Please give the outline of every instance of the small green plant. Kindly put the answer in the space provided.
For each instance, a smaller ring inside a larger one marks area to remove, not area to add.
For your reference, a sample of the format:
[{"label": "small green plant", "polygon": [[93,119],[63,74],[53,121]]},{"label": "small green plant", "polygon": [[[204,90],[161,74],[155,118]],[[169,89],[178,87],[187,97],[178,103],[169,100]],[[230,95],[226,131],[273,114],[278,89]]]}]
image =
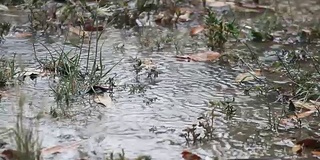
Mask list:
[{"label": "small green plant", "polygon": [[232,99],[230,99],[226,98],[222,101],[217,102],[211,101],[209,103],[211,107],[223,107],[223,109],[225,112],[227,119],[230,119],[234,117],[236,113],[236,110],[234,105],[231,104],[235,102],[235,98],[233,96]]},{"label": "small green plant", "polygon": [[18,160],[40,160],[41,152],[41,145],[38,138],[33,134],[36,134],[32,130],[32,128],[25,128],[23,125],[23,106],[25,102],[25,97],[21,94],[19,101],[19,111],[17,117],[16,127],[14,130],[14,135],[17,148],[18,158],[19,156]]},{"label": "small green plant", "polygon": [[[98,33],[96,39],[96,43],[94,54],[92,54],[92,50],[88,49],[86,55],[83,56],[84,52],[84,41],[85,37],[82,35],[82,43],[80,47],[75,50],[65,51],[64,47],[59,49],[61,50],[52,49],[56,52],[52,52],[46,45],[42,44],[43,47],[46,48],[49,54],[49,60],[44,61],[39,59],[36,54],[36,49],[34,44],[35,57],[45,71],[46,70],[52,72],[53,77],[58,77],[58,80],[54,80],[54,82],[51,88],[55,96],[57,108],[52,107],[50,112],[54,117],[58,116],[60,112],[56,109],[59,109],[63,116],[69,116],[68,110],[79,96],[81,96],[86,93],[90,90],[95,86],[99,86],[105,79],[105,83],[110,83],[110,87],[114,87],[114,80],[107,79],[107,75],[121,60],[109,69],[105,68],[102,61],[102,53],[101,49],[98,45],[99,40],[102,33]],[[92,48],[91,43],[93,36],[91,36],[88,48]],[[82,57],[86,56],[86,59],[82,59]]]},{"label": "small green plant", "polygon": [[14,76],[18,74],[17,67],[15,61],[15,54],[12,60],[7,59],[3,57],[0,60],[0,87],[5,87],[10,81],[14,80]]},{"label": "small green plant", "polygon": [[25,160],[40,160],[41,158],[41,144],[39,139],[35,135],[36,133],[34,132],[32,127],[28,128],[23,123],[23,109],[25,102],[25,96],[22,94],[20,94],[17,112],[16,121],[16,126],[13,128],[9,129],[3,133],[1,134],[8,133],[10,137],[13,137],[13,141],[15,142],[15,149],[7,149],[3,151],[2,152],[2,157],[3,155],[6,159]]},{"label": "small green plant", "polygon": [[217,50],[222,50],[224,49],[224,45],[228,40],[231,37],[236,37],[239,33],[239,31],[234,22],[229,23],[225,21],[225,20],[222,16],[220,17],[213,11],[209,9],[207,9],[207,14],[205,18],[205,26],[206,24],[207,28],[205,31],[205,36],[207,39],[207,45],[212,51]]},{"label": "small green plant", "polygon": [[[122,148],[122,152],[120,154],[119,152],[117,156],[114,155],[114,153],[110,153],[108,157],[107,156],[106,160],[128,160],[128,158],[126,158],[124,150]],[[151,160],[152,158],[150,156],[142,155],[140,157],[139,155],[136,159],[135,157],[134,160]]]},{"label": "small green plant", "polygon": [[182,131],[185,133],[180,134],[180,137],[184,137],[188,146],[189,145],[192,143],[194,145],[199,143],[203,143],[210,142],[214,137],[213,132],[214,134],[214,109],[210,110],[212,111],[209,111],[198,118],[198,120],[197,124],[192,124],[191,127],[188,127]]}]

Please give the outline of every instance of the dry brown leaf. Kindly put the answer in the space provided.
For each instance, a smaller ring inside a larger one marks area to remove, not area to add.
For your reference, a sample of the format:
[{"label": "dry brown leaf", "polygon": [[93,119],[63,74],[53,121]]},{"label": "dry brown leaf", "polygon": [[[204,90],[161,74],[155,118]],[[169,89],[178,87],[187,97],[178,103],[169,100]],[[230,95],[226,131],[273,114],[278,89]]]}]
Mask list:
[{"label": "dry brown leaf", "polygon": [[104,95],[106,94],[98,94],[100,95],[95,95],[94,100],[96,103],[104,105],[106,107],[108,107],[112,105],[112,101],[108,94]]},{"label": "dry brown leaf", "polygon": [[316,101],[310,100],[310,103],[314,104],[316,108],[320,107],[320,102]]},{"label": "dry brown leaf", "polygon": [[[306,139],[304,139],[297,142],[292,148],[292,152],[294,153],[301,154],[304,149],[319,149],[320,145],[320,141],[316,140],[317,139],[308,138]],[[311,152],[315,155],[319,153],[320,153],[319,151],[313,151]]]},{"label": "dry brown leaf", "polygon": [[89,33],[85,31],[83,31],[79,28],[81,27],[77,27],[69,26],[69,31],[80,36],[82,36],[89,37]]},{"label": "dry brown leaf", "polygon": [[295,145],[292,147],[292,151],[293,153],[297,153],[301,152],[302,148],[302,146],[300,145]]},{"label": "dry brown leaf", "polygon": [[[46,155],[51,154],[64,152],[72,149],[76,149],[80,144],[81,141],[77,141],[79,142],[74,142],[70,144],[66,145],[59,145],[52,147],[46,148],[41,150],[41,155]],[[0,153],[0,157],[5,159],[6,160],[12,160],[19,159],[19,157],[22,153],[18,151],[10,149],[6,149],[8,150],[5,150]]]},{"label": "dry brown leaf", "polygon": [[224,2],[213,0],[207,0],[206,3],[207,6],[218,8],[229,7],[233,6],[236,4],[233,2]]},{"label": "dry brown leaf", "polygon": [[194,36],[198,34],[204,30],[206,28],[202,25],[199,26],[190,28],[192,29],[190,31],[190,36]]},{"label": "dry brown leaf", "polygon": [[242,82],[251,81],[255,79],[257,77],[262,76],[262,74],[260,70],[257,70],[253,72],[243,73],[239,74],[235,79],[235,81],[239,83]]},{"label": "dry brown leaf", "polygon": [[86,24],[83,28],[84,31],[90,32],[99,31],[103,31],[104,29],[105,28],[101,25],[97,26],[93,26],[90,24]]},{"label": "dry brown leaf", "polygon": [[182,154],[182,158],[185,160],[201,160],[201,157],[188,151],[184,151],[180,154]]},{"label": "dry brown leaf", "polygon": [[0,155],[6,159],[4,160],[13,160],[19,158],[19,156],[21,153],[15,150],[9,149],[2,151]]},{"label": "dry brown leaf", "polygon": [[32,33],[24,32],[20,33],[16,33],[15,36],[15,37],[20,38],[25,38],[32,37]]},{"label": "dry brown leaf", "polygon": [[52,147],[46,148],[41,150],[41,153],[42,155],[47,154],[51,154],[64,152],[68,150],[75,149],[79,146],[81,141],[79,142],[72,142],[71,144],[65,145],[59,145]]},{"label": "dry brown leaf", "polygon": [[285,124],[285,125],[290,123],[290,121],[292,121],[304,118],[309,116],[316,112],[316,110],[308,110],[310,111],[303,112],[295,115],[291,115],[287,118],[281,120],[281,124]]},{"label": "dry brown leaf", "polygon": [[177,60],[190,60],[200,62],[208,61],[212,61],[217,59],[219,58],[221,54],[217,52],[211,51],[207,51],[205,52],[189,55],[177,56],[175,57],[179,59]]},{"label": "dry brown leaf", "polygon": [[316,105],[310,101],[312,103],[307,102],[297,101],[292,101],[295,106],[296,107],[300,108],[304,108],[308,110],[316,110],[317,109],[317,105]]},{"label": "dry brown leaf", "polygon": [[314,150],[316,151],[312,151],[311,153],[316,156],[320,156],[320,151],[318,150]]}]

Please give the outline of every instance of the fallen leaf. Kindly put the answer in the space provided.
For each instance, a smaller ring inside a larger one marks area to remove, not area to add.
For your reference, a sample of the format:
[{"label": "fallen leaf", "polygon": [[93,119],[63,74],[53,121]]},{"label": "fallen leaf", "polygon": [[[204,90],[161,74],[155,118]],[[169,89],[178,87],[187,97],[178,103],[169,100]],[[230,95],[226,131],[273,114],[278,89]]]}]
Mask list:
[{"label": "fallen leaf", "polygon": [[253,80],[257,77],[262,76],[262,74],[260,70],[255,70],[254,72],[242,73],[238,75],[235,79],[235,81],[239,83],[248,81],[252,81]]},{"label": "fallen leaf", "polygon": [[311,103],[315,101],[305,102],[304,102],[296,100],[297,101],[293,101],[293,103],[296,107],[300,108],[304,108],[308,110],[317,110],[317,105],[314,104],[316,103]]},{"label": "fallen leaf", "polygon": [[212,61],[217,59],[219,58],[221,54],[217,52],[211,51],[208,51],[204,52],[195,54],[179,56],[177,56],[175,57],[179,59],[177,60],[190,60],[200,62],[208,61]]},{"label": "fallen leaf", "polygon": [[184,160],[201,160],[201,157],[188,151],[184,151],[180,154],[182,154],[182,158],[184,158]]},{"label": "fallen leaf", "polygon": [[302,146],[300,145],[294,145],[292,148],[292,152],[295,153],[299,153],[300,154],[302,150]]},{"label": "fallen leaf", "polygon": [[295,115],[291,115],[287,118],[283,119],[279,122],[281,122],[281,124],[286,124],[284,125],[290,124],[291,121],[296,121],[296,120],[304,118],[309,116],[316,112],[316,110],[308,110],[310,111],[303,112]]},{"label": "fallen leaf", "polygon": [[205,28],[203,25],[199,25],[201,26],[193,27],[191,28],[190,32],[190,36],[194,36],[202,32]]},{"label": "fallen leaf", "polygon": [[316,109],[319,107],[320,107],[320,102],[312,100],[310,100],[310,103],[314,104]]},{"label": "fallen leaf", "polygon": [[6,158],[6,160],[11,160],[19,158],[19,152],[15,150],[9,149],[2,151],[1,156]]},{"label": "fallen leaf", "polygon": [[86,31],[90,32],[97,31],[103,31],[104,29],[104,27],[102,26],[93,26],[88,24],[86,25],[85,25],[83,30]]},{"label": "fallen leaf", "polygon": [[320,151],[318,150],[314,151],[311,152],[311,153],[316,156],[320,156]]},{"label": "fallen leaf", "polygon": [[106,107],[108,107],[112,105],[112,101],[108,94],[104,95],[106,94],[98,94],[100,95],[95,95],[94,100],[96,103],[104,105]]},{"label": "fallen leaf", "polygon": [[319,141],[315,139],[307,138],[309,139],[305,139],[297,142],[295,146],[292,147],[293,154],[294,153],[302,154],[300,153],[305,149],[319,149],[320,147],[320,141]]},{"label": "fallen leaf", "polygon": [[87,31],[83,31],[78,27],[69,26],[69,31],[80,36],[82,36],[89,37],[89,33]]},{"label": "fallen leaf", "polygon": [[79,146],[81,141],[77,141],[79,142],[72,142],[71,144],[65,145],[59,145],[52,147],[46,148],[41,150],[41,154],[43,155],[47,154],[51,154],[64,152],[71,149],[75,149],[79,147],[77,146]]},{"label": "fallen leaf", "polygon": [[110,91],[112,91],[112,88],[105,86],[101,86],[95,85],[91,87],[90,87],[88,91],[85,93],[90,94],[100,94]]},{"label": "fallen leaf", "polygon": [[20,38],[25,38],[32,37],[32,33],[24,32],[20,33],[18,33],[14,34],[15,37]]}]

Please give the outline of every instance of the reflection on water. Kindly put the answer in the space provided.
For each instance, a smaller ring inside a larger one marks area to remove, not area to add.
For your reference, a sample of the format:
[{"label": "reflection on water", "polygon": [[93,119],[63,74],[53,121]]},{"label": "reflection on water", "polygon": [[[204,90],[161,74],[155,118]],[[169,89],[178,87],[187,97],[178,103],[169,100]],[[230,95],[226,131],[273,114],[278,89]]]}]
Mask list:
[{"label": "reflection on water", "polygon": [[[226,120],[221,108],[216,110],[215,125],[215,139],[212,143],[197,147],[189,147],[202,155],[213,155],[212,145],[220,144],[225,155],[231,158],[244,158],[250,156],[280,156],[287,155],[290,148],[277,146],[273,144],[279,140],[266,130],[268,123],[267,115],[268,107],[259,103],[259,100],[246,96],[235,85],[234,80],[237,73],[225,67],[215,64],[175,61],[172,57],[175,52],[144,54],[140,53],[134,37],[126,39],[125,48],[127,49],[125,53],[113,53],[113,45],[124,42],[119,31],[109,29],[106,44],[103,48],[104,64],[111,67],[122,58],[126,58],[112,72],[117,74],[117,83],[123,85],[135,84],[135,75],[132,64],[127,61],[130,56],[137,56],[141,58],[151,58],[156,62],[161,73],[154,84],[150,84],[142,75],[140,81],[149,87],[145,93],[130,94],[127,89],[119,89],[115,93],[115,99],[114,106],[109,108],[96,108],[90,113],[82,114],[71,119],[54,120],[46,116],[40,120],[39,132],[43,140],[43,147],[50,147],[65,142],[80,140],[85,140],[82,150],[93,156],[99,156],[103,153],[107,153],[112,151],[120,152],[123,148],[128,156],[143,154],[151,155],[156,160],[180,159],[180,152],[188,147],[184,143],[184,139],[178,136],[186,126],[195,122],[198,116],[209,109],[207,102],[211,100],[222,100],[226,96],[235,96],[237,113],[233,120]],[[46,111],[54,104],[52,93],[50,93],[50,81],[46,78],[39,78],[36,82],[27,80],[22,86],[22,91],[27,93],[27,98],[34,107],[29,107],[26,112],[26,117],[34,117],[40,109]],[[0,46],[1,54],[7,56],[16,53],[21,56],[23,61],[27,67],[39,67],[35,61],[31,42],[26,39],[8,38],[5,43]],[[5,122],[1,124],[6,127],[14,125],[13,107],[16,97],[5,97],[0,104],[0,119]],[[57,155],[56,160],[61,156],[65,159],[75,157],[78,153],[73,152],[63,155]],[[47,55],[47,50],[38,48],[38,55],[43,58]],[[163,128],[164,132],[154,133],[149,130],[154,127]],[[148,104],[144,103],[145,99],[157,97],[156,101]],[[18,22],[25,21],[25,17],[13,16],[8,19],[17,18]],[[93,155],[94,150],[97,155]]]}]

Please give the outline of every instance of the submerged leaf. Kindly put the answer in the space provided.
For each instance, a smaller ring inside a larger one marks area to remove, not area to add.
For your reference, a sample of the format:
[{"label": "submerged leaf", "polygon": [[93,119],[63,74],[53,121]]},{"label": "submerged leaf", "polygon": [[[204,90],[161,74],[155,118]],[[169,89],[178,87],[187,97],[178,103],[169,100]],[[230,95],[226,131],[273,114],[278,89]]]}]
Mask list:
[{"label": "submerged leaf", "polygon": [[202,32],[205,28],[203,25],[202,25],[195,27],[191,28],[190,32],[190,36],[194,36]]},{"label": "submerged leaf", "polygon": [[281,120],[281,123],[286,125],[291,123],[289,122],[292,121],[296,121],[298,120],[309,116],[316,112],[316,110],[311,110],[297,114],[293,115],[291,115],[287,118]]},{"label": "submerged leaf", "polygon": [[221,54],[217,52],[211,51],[207,51],[205,52],[189,55],[177,56],[175,57],[179,59],[177,60],[190,60],[200,62],[210,61],[217,60],[220,56]]},{"label": "submerged leaf", "polygon": [[98,94],[100,95],[95,95],[94,100],[96,103],[104,105],[106,107],[108,107],[112,105],[112,101],[108,94]]},{"label": "submerged leaf", "polygon": [[260,70],[257,70],[253,72],[243,73],[239,74],[235,79],[235,81],[239,83],[248,81],[252,81],[253,80],[257,77],[261,76],[262,74]]},{"label": "submerged leaf", "polygon": [[25,38],[32,37],[32,33],[26,32],[22,32],[20,33],[16,33],[14,36],[18,38]]},{"label": "submerged leaf", "polygon": [[80,36],[89,37],[89,33],[85,31],[83,31],[78,27],[69,26],[69,31],[72,33],[76,34]]},{"label": "submerged leaf", "polygon": [[51,154],[64,152],[72,149],[76,149],[80,144],[80,142],[72,142],[71,144],[65,145],[58,145],[56,146],[43,149],[42,148],[41,154]]}]

